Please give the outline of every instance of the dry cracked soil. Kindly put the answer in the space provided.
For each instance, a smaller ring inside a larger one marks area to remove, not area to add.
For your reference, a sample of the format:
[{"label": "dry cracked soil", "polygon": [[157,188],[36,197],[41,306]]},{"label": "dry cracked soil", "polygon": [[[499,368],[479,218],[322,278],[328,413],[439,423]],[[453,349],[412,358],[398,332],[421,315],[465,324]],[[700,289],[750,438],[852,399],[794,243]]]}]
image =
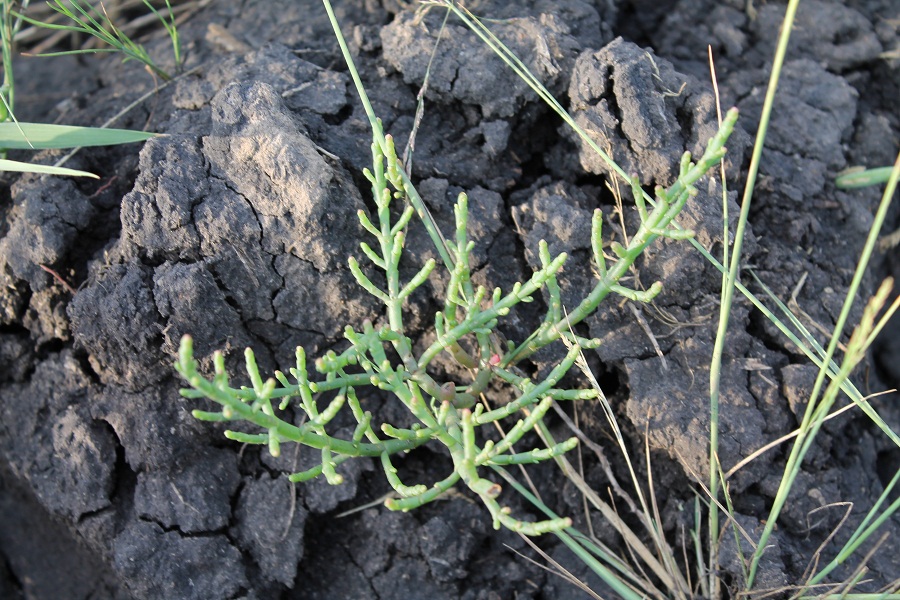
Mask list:
[{"label": "dry cracked soil", "polygon": [[[172,366],[180,337],[189,332],[207,368],[212,350],[225,348],[231,373],[240,374],[243,347],[252,346],[265,372],[291,365],[297,344],[315,356],[339,344],[343,325],[380,317],[380,306],[356,285],[346,265],[363,236],[356,210],[372,206],[361,170],[371,161],[369,127],[321,5],[311,0],[222,0],[206,3],[180,26],[190,74],[142,100],[116,124],[167,134],[140,145],[82,150],[67,165],[100,173],[101,181],[5,174],[0,196],[0,597],[11,599],[300,598],[563,599],[587,597],[584,592],[524,559],[535,554],[514,533],[493,530],[486,510],[463,491],[410,513],[389,512],[376,501],[390,489],[374,463],[364,459],[343,464],[344,485],[290,484],[285,474],[314,465],[314,454],[287,448],[280,458],[224,439],[221,426],[195,421]],[[716,108],[706,56],[712,46],[723,104],[742,110],[725,165],[729,190],[742,187],[785,4],[736,0],[485,0],[473,6],[571,112],[644,187],[672,184],[682,152],[699,150],[716,128]],[[838,190],[833,176],[850,165],[892,165],[900,137],[900,75],[897,58],[900,5],[894,0],[802,1],[768,135],[745,251],[745,264],[782,299],[793,297],[807,324],[832,329],[880,195],[879,189]],[[411,174],[440,227],[450,232],[457,193],[469,193],[476,282],[506,289],[539,266],[538,240],[571,255],[561,281],[564,302],[579,298],[591,284],[591,211],[603,208],[609,239],[623,239],[638,223],[633,208],[616,215],[606,167],[461,23],[450,19],[431,70]],[[646,436],[665,530],[675,542],[688,524],[698,477],[706,477],[709,363],[717,317],[720,275],[683,241],[655,242],[638,264],[629,285],[665,285],[652,307],[611,300],[581,330],[604,343],[588,358],[636,454]],[[842,543],[900,465],[900,452],[863,416],[853,411],[827,424],[804,466],[763,565],[762,587],[796,583],[816,548],[843,516],[842,501],[855,506],[832,547]],[[739,298],[733,313],[722,374],[721,459],[726,467],[797,426],[817,371],[748,301]],[[423,16],[399,0],[342,0],[335,7],[377,114],[402,146],[414,127],[417,101],[443,14],[436,8]],[[19,119],[96,126],[155,87],[147,72],[113,57],[19,58]],[[748,531],[758,532],[772,502],[789,448],[783,444],[736,473],[728,482],[738,519]],[[548,465],[530,471],[545,501],[615,547],[616,533],[596,515],[585,516],[579,492]],[[721,185],[705,181],[680,218],[714,254],[722,253]],[[864,393],[898,386],[900,335],[894,328],[854,379]],[[890,536],[869,563],[872,588],[900,576],[900,519],[883,525]],[[433,482],[447,473],[449,457],[426,446],[398,462],[406,480]],[[620,479],[625,474],[598,406],[577,405],[582,428],[605,448]],[[606,597],[615,597],[552,537],[543,537],[542,549]],[[441,294],[433,284],[410,302],[416,326],[425,329]],[[522,339],[542,311],[532,305],[501,325],[508,339]],[[899,265],[893,250],[886,250],[863,282],[866,296]],[[435,251],[415,227],[408,241],[408,274]],[[392,423],[408,420],[389,400],[372,393],[366,406]],[[585,478],[600,491],[608,486],[601,464],[585,453]],[[900,429],[895,395],[873,401],[890,426]],[[723,553],[722,579],[735,583],[741,572],[733,547]],[[165,64],[166,42],[151,30],[147,48]],[[503,497],[529,519],[528,506],[507,489]],[[729,217],[734,223],[740,197],[730,190]],[[530,367],[540,372],[555,356],[541,354]]]}]

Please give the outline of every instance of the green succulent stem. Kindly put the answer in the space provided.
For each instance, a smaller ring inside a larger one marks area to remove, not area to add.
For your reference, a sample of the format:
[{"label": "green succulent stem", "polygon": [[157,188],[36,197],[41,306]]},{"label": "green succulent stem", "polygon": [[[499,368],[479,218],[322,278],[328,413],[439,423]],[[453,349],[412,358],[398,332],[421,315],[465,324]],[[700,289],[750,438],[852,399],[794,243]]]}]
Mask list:
[{"label": "green succulent stem", "polygon": [[[642,255],[648,246],[660,237],[684,239],[686,233],[671,226],[684,207],[688,199],[697,194],[693,185],[723,158],[726,152],[725,144],[732,132],[738,117],[738,110],[733,108],[728,111],[716,135],[710,140],[702,157],[697,163],[691,162],[691,154],[686,152],[682,158],[679,177],[668,190],[657,189],[657,203],[652,212],[647,213],[642,200],[637,203],[642,217],[640,228],[632,237],[627,247],[619,246],[618,259],[610,268],[603,257],[600,234],[602,226],[602,216],[596,210],[592,223],[592,238],[593,254],[601,277],[592,290],[566,317],[555,322],[546,322],[533,337],[503,359],[504,366],[513,364],[529,356],[541,348],[559,339],[560,333],[566,331],[592,314],[610,293],[615,292],[636,301],[648,302],[661,290],[661,283],[656,283],[646,294],[619,286],[617,282],[625,276],[638,257]],[[643,198],[642,192],[634,191],[636,198]]]},{"label": "green succulent stem", "polygon": [[[368,100],[327,0],[326,6],[373,130],[372,166],[363,173],[370,184],[375,211],[358,211],[360,225],[372,238],[359,243],[366,267],[355,257],[348,257],[349,270],[359,286],[385,307],[380,324],[367,320],[344,329],[346,347],[339,352],[329,350],[315,360],[315,373],[308,369],[306,351],[299,347],[289,376],[278,370],[272,378],[263,379],[251,349],[244,354],[249,387],[231,388],[222,353],[213,354],[213,376],[200,375],[190,336],[183,337],[175,367],[191,387],[181,391],[186,398],[207,398],[220,405],[220,411],[193,411],[198,419],[220,422],[242,422],[256,430],[251,432],[228,431],[228,439],[267,446],[276,457],[285,443],[296,443],[319,450],[321,464],[290,476],[291,481],[305,481],[322,475],[333,486],[343,482],[340,464],[352,458],[377,457],[388,482],[399,497],[385,501],[390,510],[410,510],[431,502],[460,482],[483,502],[495,525],[533,536],[570,527],[570,519],[554,517],[534,522],[517,518],[499,501],[503,487],[484,476],[488,468],[553,460],[576,447],[576,437],[520,452],[513,445],[527,443],[533,430],[546,431],[543,420],[555,401],[597,399],[599,390],[560,387],[584,349],[596,348],[600,341],[577,337],[570,328],[594,312],[611,292],[641,303],[650,301],[662,288],[658,282],[646,290],[632,290],[619,283],[645,249],[659,237],[685,237],[672,223],[695,192],[693,185],[722,155],[737,113],[732,113],[696,165],[688,153],[681,159],[679,179],[667,190],[659,189],[653,208],[649,211],[633,181],[641,225],[627,247],[610,246],[617,259],[609,260],[603,255],[602,214],[594,213],[591,243],[600,281],[568,315],[564,310],[558,276],[567,259],[565,252],[553,257],[545,241],[539,243],[540,268],[505,291],[473,285],[471,261],[474,243],[468,236],[469,211],[467,194],[460,193],[454,208],[455,230],[449,244],[432,220],[396,154],[393,138],[385,134]],[[405,306],[428,280],[443,273],[446,285],[442,306],[434,315],[434,340],[423,348],[413,342]],[[449,453],[454,468],[444,479],[432,484],[406,482],[394,457],[425,444],[439,444]],[[545,319],[521,345],[501,345],[495,328],[521,303],[532,302],[538,293],[548,300]],[[415,214],[424,225],[442,260],[425,260],[408,279],[404,245]],[[565,355],[541,380],[532,381],[516,367],[525,357],[562,337],[569,346]],[[404,426],[382,421],[364,408],[358,391],[366,389],[399,402],[416,422]],[[440,355],[456,362],[468,381],[441,380],[433,363]],[[334,420],[346,408],[357,423],[349,439],[332,433]],[[512,399],[492,410],[477,401],[499,386],[505,386]],[[486,425],[512,417],[519,417],[498,440]],[[278,416],[291,404],[306,417],[299,426]]]},{"label": "green succulent stem", "polygon": [[[198,373],[196,361],[193,357],[193,344],[190,336],[184,336],[181,342],[178,361],[175,366],[177,371],[192,387],[223,407],[220,421],[245,421],[268,431],[267,437],[274,431],[281,439],[294,441],[319,450],[329,446],[332,451],[349,456],[379,456],[385,452],[393,454],[410,450],[422,444],[426,440],[389,440],[375,444],[365,444],[346,441],[321,435],[302,427],[295,426],[260,410],[256,410],[229,387],[215,385]],[[194,411],[193,415],[198,418],[203,417],[204,411]]]}]

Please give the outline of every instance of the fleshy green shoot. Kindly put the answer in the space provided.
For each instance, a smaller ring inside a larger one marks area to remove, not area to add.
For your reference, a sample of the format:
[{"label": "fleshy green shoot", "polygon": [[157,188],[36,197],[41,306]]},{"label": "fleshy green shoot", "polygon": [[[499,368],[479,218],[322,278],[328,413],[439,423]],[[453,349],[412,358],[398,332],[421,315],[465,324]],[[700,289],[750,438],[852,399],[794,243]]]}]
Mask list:
[{"label": "fleshy green shoot", "polygon": [[[582,350],[594,348],[600,342],[575,335],[570,328],[597,310],[610,292],[638,302],[649,302],[662,288],[658,282],[645,292],[628,289],[618,283],[645,249],[659,237],[682,239],[691,234],[670,225],[696,191],[693,185],[724,156],[725,144],[738,115],[732,110],[698,162],[693,163],[689,152],[682,159],[679,179],[668,189],[657,189],[654,209],[647,211],[639,185],[635,189],[641,224],[627,247],[614,245],[615,260],[603,257],[602,215],[598,210],[593,217],[591,243],[600,281],[568,317],[563,315],[557,276],[566,261],[566,255],[551,256],[546,242],[539,243],[540,269],[507,291],[473,286],[470,259],[474,244],[467,235],[468,201],[461,193],[455,206],[455,232],[449,243],[435,227],[396,153],[391,135],[385,135],[366,97],[340,31],[326,1],[334,28],[373,128],[372,169],[363,171],[371,186],[377,214],[360,211],[359,220],[374,242],[360,242],[361,251],[380,273],[377,281],[365,274],[356,257],[349,257],[349,266],[359,285],[384,305],[386,322],[378,328],[370,322],[345,327],[346,349],[339,353],[330,351],[314,362],[315,378],[310,371],[304,349],[298,348],[291,379],[280,371],[264,383],[251,350],[245,356],[251,386],[230,387],[221,352],[214,355],[214,377],[208,378],[199,373],[190,337],[183,337],[176,368],[192,388],[181,391],[187,398],[207,397],[222,407],[218,412],[194,411],[194,416],[202,420],[236,422],[252,427],[253,432],[226,432],[226,436],[241,442],[265,445],[276,456],[284,443],[295,442],[321,451],[321,464],[307,471],[291,475],[292,481],[303,481],[321,475],[331,484],[343,483],[337,466],[353,457],[379,457],[387,481],[397,494],[386,502],[388,509],[405,511],[427,504],[460,482],[477,495],[492,517],[494,525],[531,535],[561,531],[572,524],[565,516],[531,522],[514,516],[500,501],[501,485],[485,476],[488,468],[539,462],[557,458],[577,445],[576,437],[524,452],[513,448],[531,431],[543,427],[542,419],[555,401],[596,399],[598,390],[560,387],[561,382],[575,364]],[[434,341],[420,353],[413,352],[415,337],[424,333],[408,329],[403,303],[440,267],[447,282],[444,307],[434,315]],[[444,445],[452,460],[453,470],[438,482],[403,483],[391,457],[428,443]],[[501,347],[494,332],[501,321],[521,303],[531,302],[542,291],[548,299],[546,316],[527,339]],[[408,281],[401,278],[399,267],[407,231],[416,213],[429,231],[444,265],[430,259]],[[404,405],[417,422],[413,427],[397,427],[364,410],[359,390],[374,387]],[[523,376],[516,365],[537,350],[562,339],[569,345],[565,357],[540,381]],[[467,384],[439,380],[432,374],[434,361],[444,354],[472,374]],[[357,423],[352,436],[341,438],[330,432],[328,426],[341,410],[348,409]],[[501,408],[489,409],[478,399],[503,384],[514,398]],[[307,416],[305,422],[297,427],[277,415],[292,402]],[[501,438],[492,439],[486,426],[511,417],[519,417]],[[330,399],[320,407],[319,393]]]}]

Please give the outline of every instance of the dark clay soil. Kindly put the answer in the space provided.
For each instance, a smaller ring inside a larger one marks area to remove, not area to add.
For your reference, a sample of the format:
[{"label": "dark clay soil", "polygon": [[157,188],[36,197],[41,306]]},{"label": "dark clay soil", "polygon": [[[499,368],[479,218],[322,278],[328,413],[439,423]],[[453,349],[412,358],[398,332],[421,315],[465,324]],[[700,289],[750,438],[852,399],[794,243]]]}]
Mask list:
[{"label": "dark clay soil", "polygon": [[[221,0],[210,4],[180,27],[191,74],[134,107],[117,125],[169,134],[142,145],[79,152],[67,165],[101,174],[101,181],[6,175],[0,203],[0,598],[310,598],[546,599],[585,598],[585,593],[520,557],[535,555],[515,534],[493,530],[486,511],[463,491],[408,514],[388,512],[376,501],[390,489],[368,459],[344,464],[345,485],[289,484],[285,474],[307,468],[316,457],[287,447],[281,458],[225,440],[220,427],[194,421],[172,365],[180,336],[189,332],[205,365],[213,349],[226,349],[232,373],[240,373],[242,349],[252,345],[265,371],[289,366],[300,343],[314,356],[336,344],[344,325],[379,316],[379,307],[355,285],[345,263],[362,234],[354,213],[371,204],[360,170],[370,162],[368,126],[321,6],[312,0]],[[605,0],[498,0],[472,3],[583,125],[647,186],[672,183],[681,153],[700,149],[715,129],[716,115],[705,50],[713,45],[723,105],[738,105],[743,116],[728,148],[729,189],[741,189],[784,7],[780,2]],[[794,295],[808,327],[832,328],[881,191],[839,191],[832,177],[848,165],[891,165],[898,147],[900,82],[897,61],[880,55],[898,48],[899,4],[892,0],[803,0],[763,159],[745,252],[747,265],[784,300]],[[592,209],[603,207],[610,240],[623,235],[604,167],[472,33],[451,19],[432,71],[414,157],[413,177],[440,225],[448,232],[457,193],[469,193],[478,282],[505,288],[530,276],[540,238],[571,256],[562,281],[568,304],[591,284],[589,232]],[[648,431],[656,493],[670,539],[677,543],[707,461],[708,381],[720,286],[719,274],[683,241],[652,245],[628,285],[665,284],[653,307],[609,301],[582,331],[604,342],[590,359],[637,456]],[[763,565],[761,588],[795,583],[817,547],[852,502],[849,522],[835,536],[840,545],[900,465],[900,453],[861,415],[851,412],[827,424],[802,470]],[[726,467],[796,427],[817,371],[743,298],[734,309],[724,363],[721,458]],[[412,130],[417,99],[442,15],[437,9],[420,18],[399,0],[345,0],[336,8],[376,111],[401,144]],[[18,63],[20,120],[98,125],[155,86],[145,71],[112,57],[23,59]],[[787,445],[763,455],[729,480],[741,525],[757,533],[771,505],[786,457]],[[721,190],[705,182],[680,219],[713,254],[721,254]],[[581,496],[548,465],[530,471],[546,502],[587,528]],[[863,394],[898,385],[896,331],[856,378]],[[883,526],[891,536],[870,563],[870,589],[900,575],[900,518]],[[407,480],[431,482],[446,476],[447,456],[425,447],[400,461]],[[624,474],[598,406],[576,406],[586,432],[605,447],[616,472]],[[550,535],[542,548],[606,597],[613,597]],[[542,308],[518,312],[502,327],[509,338],[520,340]],[[411,303],[421,327],[429,325],[438,286]],[[433,252],[420,230],[409,239],[410,270]],[[898,263],[888,251],[865,282],[866,295]],[[892,428],[900,430],[894,395],[874,402]],[[365,401],[386,420],[408,418],[375,395]],[[598,464],[585,455],[586,479],[601,491],[608,485]],[[615,546],[611,529],[591,515],[596,534]],[[741,567],[726,559],[721,577],[736,583]],[[166,44],[156,35],[147,45],[165,63]],[[503,498],[527,518],[529,509],[507,489]],[[625,233],[634,231],[637,215],[625,208]],[[738,197],[733,192],[729,214],[736,219]],[[73,295],[45,266],[78,290]]]}]

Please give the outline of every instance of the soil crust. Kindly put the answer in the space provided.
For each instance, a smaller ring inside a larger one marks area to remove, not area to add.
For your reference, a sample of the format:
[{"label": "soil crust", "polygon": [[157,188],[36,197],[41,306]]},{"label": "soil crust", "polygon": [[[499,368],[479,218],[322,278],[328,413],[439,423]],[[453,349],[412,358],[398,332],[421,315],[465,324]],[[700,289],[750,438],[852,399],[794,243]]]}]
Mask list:
[{"label": "soil crust", "polygon": [[[288,0],[209,2],[180,27],[190,74],[150,95],[115,124],[167,134],[142,144],[78,152],[67,166],[100,173],[101,181],[5,175],[0,211],[0,598],[300,598],[561,599],[586,597],[584,592],[522,558],[536,554],[514,533],[494,530],[482,504],[462,490],[412,513],[391,513],[377,502],[390,490],[377,466],[366,458],[342,464],[343,485],[289,483],[286,475],[315,465],[316,453],[286,447],[281,457],[225,440],[222,427],[194,420],[173,366],[180,337],[189,334],[206,373],[214,350],[222,349],[235,382],[243,371],[243,348],[253,347],[263,373],[292,365],[298,344],[314,357],[339,344],[344,325],[381,318],[381,306],[357,285],[346,263],[365,234],[355,214],[373,205],[361,170],[371,162],[369,127],[321,5]],[[708,77],[707,46],[714,52],[722,104],[742,110],[726,159],[728,218],[734,224],[784,5],[708,0],[667,1],[501,0],[476,4],[496,32],[613,157],[646,188],[673,183],[683,151],[700,152],[717,127],[716,98]],[[898,60],[882,53],[897,50],[900,9],[896,2],[803,0],[771,121],[744,250],[746,266],[779,297],[792,303],[816,336],[833,328],[881,193],[878,189],[838,190],[833,176],[851,165],[892,165],[900,136]],[[468,192],[476,283],[508,289],[540,266],[538,241],[570,256],[560,280],[567,307],[592,287],[590,228],[593,209],[604,209],[606,238],[619,241],[636,230],[639,215],[630,207],[620,212],[607,182],[608,168],[463,24],[451,19],[432,64],[411,174],[441,229],[452,231],[454,199]],[[718,312],[720,273],[684,242],[663,239],[652,245],[627,282],[630,287],[665,286],[653,305],[608,301],[582,328],[603,343],[589,358],[637,457],[649,442],[656,497],[672,541],[691,525],[696,480],[708,478],[708,380]],[[854,410],[826,424],[799,476],[763,565],[758,588],[796,584],[815,551],[853,503],[849,518],[822,557],[840,547],[898,469],[900,453],[864,416]],[[753,305],[740,296],[731,317],[722,375],[720,460],[726,468],[798,426],[817,371]],[[417,101],[444,13],[418,13],[398,0],[343,0],[336,9],[376,112],[402,148],[416,123]],[[19,59],[21,120],[97,126],[156,85],[147,73],[114,57]],[[772,504],[790,447],[783,445],[757,458],[728,481],[739,522],[755,538]],[[549,465],[529,470],[545,502],[616,547],[616,534],[598,516],[585,517],[579,492]],[[679,219],[714,256],[722,255],[722,183],[705,180]],[[864,394],[899,385],[898,334],[894,327],[855,381]],[[868,564],[871,590],[900,576],[900,520],[883,525],[890,537]],[[446,476],[449,458],[426,446],[397,461],[407,480],[433,482]],[[604,447],[619,478],[626,476],[599,405],[575,405],[584,432]],[[551,535],[542,537],[540,547],[604,597],[615,597]],[[409,305],[419,328],[426,330],[441,299],[441,281],[435,277]],[[411,228],[403,269],[410,273],[436,254],[423,230]],[[541,306],[513,313],[500,329],[519,341],[536,325]],[[899,264],[888,250],[864,281],[865,297]],[[733,541],[723,544],[722,580],[739,582],[742,568]],[[399,425],[410,419],[384,398],[372,393],[366,408]],[[872,401],[894,431],[900,429],[900,414],[891,395]],[[585,478],[600,491],[609,486],[601,465],[585,452]],[[165,64],[166,41],[151,32],[146,47]],[[507,488],[503,498],[519,516],[537,517]],[[544,352],[529,367],[544,371],[559,356]],[[52,162],[60,153],[43,152],[36,159]],[[763,296],[747,270],[743,281]]]}]

